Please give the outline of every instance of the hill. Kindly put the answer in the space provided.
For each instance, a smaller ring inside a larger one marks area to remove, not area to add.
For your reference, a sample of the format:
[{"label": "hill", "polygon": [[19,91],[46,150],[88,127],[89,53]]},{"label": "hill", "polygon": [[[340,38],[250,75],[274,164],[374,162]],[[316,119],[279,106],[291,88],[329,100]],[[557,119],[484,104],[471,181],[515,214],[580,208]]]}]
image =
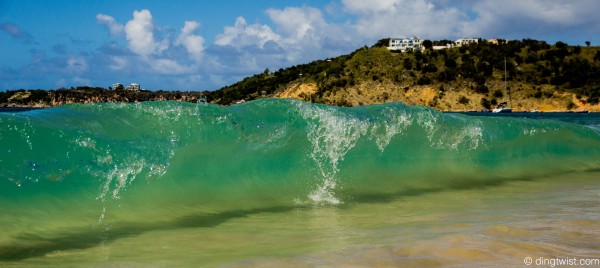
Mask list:
[{"label": "hill", "polygon": [[[420,105],[425,105],[441,110],[474,110],[489,109],[502,102],[509,102],[514,109],[527,111],[537,109],[542,111],[559,110],[586,110],[600,111],[600,48],[573,46],[560,42],[551,45],[543,41],[529,39],[509,41],[492,44],[482,40],[477,44],[441,50],[427,49],[423,52],[399,53],[388,51],[387,42],[384,38],[373,46],[360,48],[350,54],[291,67],[272,72],[268,70],[221,89],[206,93],[210,102],[226,105],[240,101],[268,97],[278,97],[293,98],[332,105],[353,106],[397,101]],[[508,86],[508,92],[504,88],[505,58]]]},{"label": "hill", "polygon": [[30,90],[18,89],[20,90],[9,90],[4,92],[0,92],[0,107],[50,107],[74,103],[109,102],[135,102],[148,101],[171,100],[195,102],[202,98],[204,93],[200,92],[162,91],[148,91],[144,90],[140,91],[114,90],[104,88],[83,86],[81,87],[74,87],[69,89],[63,88],[55,90],[44,90],[40,89]]}]

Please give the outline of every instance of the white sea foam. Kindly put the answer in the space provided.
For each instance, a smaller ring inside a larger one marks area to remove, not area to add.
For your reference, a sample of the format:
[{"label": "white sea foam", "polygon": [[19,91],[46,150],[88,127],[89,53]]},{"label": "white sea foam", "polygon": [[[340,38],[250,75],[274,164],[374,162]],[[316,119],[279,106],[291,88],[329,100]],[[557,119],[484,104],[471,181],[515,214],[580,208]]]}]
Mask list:
[{"label": "white sea foam", "polygon": [[332,108],[324,108],[316,106],[301,105],[299,110],[301,115],[307,122],[307,137],[312,146],[311,158],[315,163],[320,174],[321,178],[320,184],[309,194],[308,198],[317,204],[339,204],[342,202],[336,197],[334,192],[337,184],[338,163],[343,160],[345,155],[353,148],[360,137],[366,135],[369,128],[369,124],[355,118],[345,116]]},{"label": "white sea foam", "polygon": [[459,129],[452,131],[444,132],[441,137],[436,144],[438,149],[442,149],[459,150],[460,145],[464,145],[468,150],[474,150],[478,148],[483,142],[483,128],[482,123],[478,120],[476,120]]},{"label": "white sea foam", "polygon": [[[397,110],[389,108],[382,111],[382,115],[384,119],[384,121],[380,123],[379,122],[373,123],[371,130],[371,138],[374,139],[380,151],[382,153],[396,135],[401,134],[412,124],[412,117],[403,110]],[[383,131],[383,133],[379,132]]]}]

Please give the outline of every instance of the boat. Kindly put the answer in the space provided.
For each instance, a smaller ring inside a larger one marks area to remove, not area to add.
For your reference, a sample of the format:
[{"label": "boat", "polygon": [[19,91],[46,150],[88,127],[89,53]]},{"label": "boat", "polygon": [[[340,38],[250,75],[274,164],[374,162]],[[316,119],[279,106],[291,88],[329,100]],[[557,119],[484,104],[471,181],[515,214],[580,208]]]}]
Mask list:
[{"label": "boat", "polygon": [[503,103],[502,103],[492,110],[493,113],[510,113],[512,112],[512,108],[508,107],[506,102],[505,102]]},{"label": "boat", "polygon": [[[510,108],[507,102],[502,102],[504,103],[500,103],[497,107],[492,110],[493,113],[510,113],[512,112],[512,108]],[[510,100],[510,92],[508,91],[507,80],[507,73],[506,62],[506,58],[504,58],[505,80],[505,93],[506,91],[509,98],[509,102]]]}]

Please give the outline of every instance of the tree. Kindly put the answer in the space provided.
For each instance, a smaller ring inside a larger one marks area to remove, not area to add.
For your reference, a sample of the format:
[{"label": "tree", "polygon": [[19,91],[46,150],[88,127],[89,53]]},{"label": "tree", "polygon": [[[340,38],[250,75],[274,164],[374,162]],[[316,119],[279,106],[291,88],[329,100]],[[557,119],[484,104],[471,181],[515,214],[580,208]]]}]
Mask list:
[{"label": "tree", "polygon": [[596,61],[600,61],[600,51],[597,51],[594,56],[593,60]]},{"label": "tree", "polygon": [[462,57],[462,62],[460,65],[459,70],[462,76],[468,78],[473,78],[476,72],[476,68],[474,63],[471,57],[467,54],[463,54]]},{"label": "tree", "polygon": [[491,109],[491,105],[490,101],[485,98],[482,98],[481,100],[481,104],[484,108],[489,109]]},{"label": "tree", "polygon": [[555,44],[556,48],[561,49],[565,49],[568,45],[565,43],[561,41],[557,41]]},{"label": "tree", "polygon": [[591,43],[591,41],[587,40],[589,41],[585,41],[586,46],[589,47],[590,47]]},{"label": "tree", "polygon": [[403,67],[407,70],[411,70],[413,67],[413,63],[411,59],[409,58],[405,58],[403,62]]},{"label": "tree", "polygon": [[376,42],[373,46],[374,47],[388,47],[390,39],[391,38],[383,38],[385,39],[381,39]]},{"label": "tree", "polygon": [[433,44],[431,40],[424,40],[422,44],[425,49],[431,50],[433,48]]},{"label": "tree", "polygon": [[449,57],[449,58],[446,59],[444,63],[446,67],[451,68],[455,68],[457,67],[457,63],[455,59]]}]

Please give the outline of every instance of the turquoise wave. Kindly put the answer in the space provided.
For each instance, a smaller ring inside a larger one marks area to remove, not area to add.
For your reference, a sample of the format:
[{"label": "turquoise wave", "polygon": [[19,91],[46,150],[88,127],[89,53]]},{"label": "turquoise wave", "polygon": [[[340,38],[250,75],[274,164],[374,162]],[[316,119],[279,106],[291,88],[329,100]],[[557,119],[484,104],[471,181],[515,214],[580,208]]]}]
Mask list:
[{"label": "turquoise wave", "polygon": [[228,107],[175,102],[111,103],[72,105],[12,114],[0,113],[0,197],[3,215],[20,215],[28,209],[54,213],[68,211],[88,221],[101,222],[121,210],[141,217],[168,210],[215,212],[258,209],[268,207],[296,207],[318,205],[330,205],[377,200],[398,196],[493,185],[513,180],[527,180],[568,172],[600,169],[600,134],[592,128],[557,121],[491,117],[475,117],[456,114],[444,114],[428,108],[409,106],[397,103],[350,108],[332,107],[289,100],[266,99]]}]

